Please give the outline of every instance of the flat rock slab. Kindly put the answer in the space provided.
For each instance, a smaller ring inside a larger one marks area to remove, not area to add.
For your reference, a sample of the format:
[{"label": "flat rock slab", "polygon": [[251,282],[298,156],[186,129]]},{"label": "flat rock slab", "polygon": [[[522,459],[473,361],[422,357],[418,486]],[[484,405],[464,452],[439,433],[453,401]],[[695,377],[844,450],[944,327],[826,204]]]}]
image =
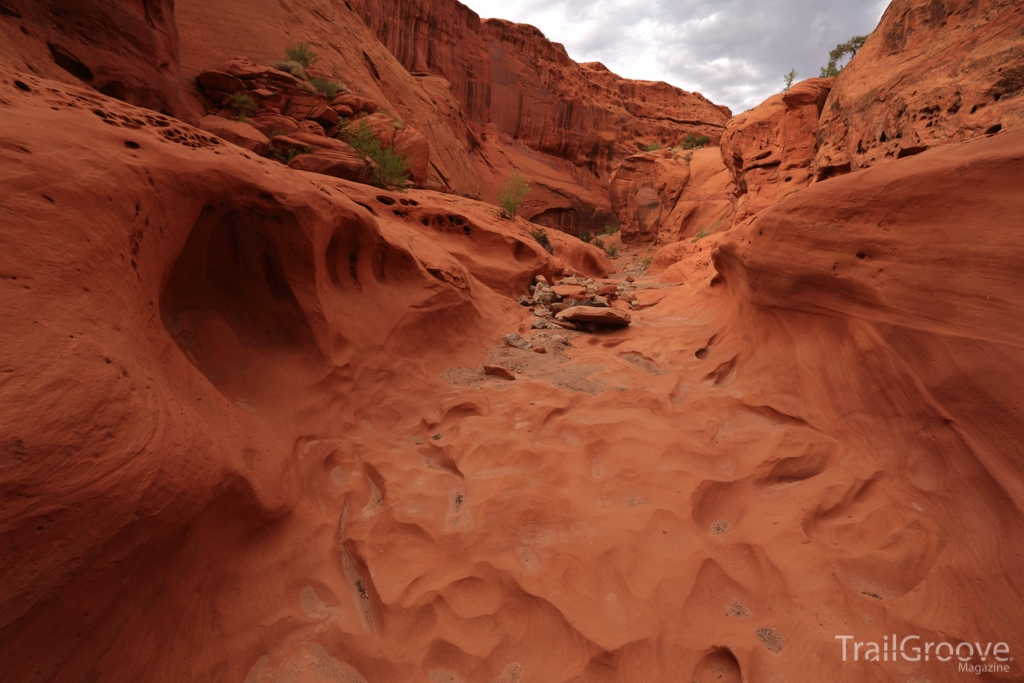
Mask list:
[{"label": "flat rock slab", "polygon": [[589,298],[587,291],[584,287],[571,285],[556,285],[551,287],[552,291],[557,295],[563,299],[574,299],[583,300]]},{"label": "flat rock slab", "polygon": [[566,322],[587,324],[592,323],[602,327],[618,328],[628,326],[631,322],[631,317],[628,312],[612,308],[603,308],[587,306],[577,306],[562,311],[556,314],[556,318]]}]

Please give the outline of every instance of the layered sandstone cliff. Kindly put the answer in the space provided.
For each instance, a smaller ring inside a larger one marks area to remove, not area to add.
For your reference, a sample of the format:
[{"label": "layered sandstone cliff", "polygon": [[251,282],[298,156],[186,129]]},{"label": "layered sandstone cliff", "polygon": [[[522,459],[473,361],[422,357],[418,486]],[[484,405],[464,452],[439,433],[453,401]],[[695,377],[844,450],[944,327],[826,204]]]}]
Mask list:
[{"label": "layered sandstone cliff", "polygon": [[708,135],[716,144],[731,113],[699,95],[663,83],[623,80],[599,63],[579,64],[570,59],[561,45],[551,42],[535,27],[494,19],[482,20],[471,10],[455,0],[428,2],[421,0],[356,0],[353,4],[378,38],[414,74],[432,74],[448,81],[466,116],[477,170],[485,188],[484,198],[492,201],[507,169],[516,166],[532,171],[538,193],[528,215],[545,224],[558,226],[577,234],[583,226],[599,225],[607,218],[608,203],[605,195],[610,176],[621,161],[652,141],[668,146],[679,144],[686,134]]}]

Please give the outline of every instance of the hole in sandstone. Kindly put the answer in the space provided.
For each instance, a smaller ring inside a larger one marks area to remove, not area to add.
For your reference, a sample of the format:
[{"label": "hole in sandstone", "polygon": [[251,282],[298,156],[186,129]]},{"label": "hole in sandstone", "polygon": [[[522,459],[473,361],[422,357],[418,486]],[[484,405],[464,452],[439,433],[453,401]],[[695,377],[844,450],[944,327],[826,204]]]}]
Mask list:
[{"label": "hole in sandstone", "polygon": [[463,231],[466,236],[472,235],[471,234],[471,229],[469,225],[464,225],[463,227]]},{"label": "hole in sandstone", "polygon": [[976,112],[978,108],[978,105],[973,105],[970,111],[971,114],[977,113]]},{"label": "hole in sandstone", "polygon": [[430,222],[428,218],[424,216],[421,220],[422,225],[427,226],[429,226]]},{"label": "hole in sandstone", "polygon": [[707,348],[702,348],[698,350],[694,354],[697,359],[703,360],[708,357],[709,351]]},{"label": "hole in sandstone", "polygon": [[130,149],[136,150],[140,149],[140,145],[139,144],[129,140],[128,140],[124,142],[125,147],[129,148]]},{"label": "hole in sandstone", "polygon": [[880,136],[879,141],[881,143],[886,143],[888,139],[886,133],[883,131]]},{"label": "hole in sandstone", "polygon": [[19,80],[15,80],[14,85],[19,89],[26,92],[31,92],[31,88],[23,82]]},{"label": "hole in sandstone", "polygon": [[126,90],[123,84],[116,81],[112,81],[99,88],[101,93],[118,100],[126,101]]},{"label": "hole in sandstone", "polygon": [[866,256],[863,252],[859,252],[855,255],[858,259],[863,260],[867,257]]},{"label": "hole in sandstone", "polygon": [[987,129],[985,132],[986,135],[993,135],[1001,130],[1001,124],[995,124],[995,125]]},{"label": "hole in sandstone", "polygon": [[395,200],[393,198],[385,196],[377,196],[376,199],[379,202],[385,205],[390,206],[395,204]]},{"label": "hole in sandstone", "polygon": [[308,319],[292,290],[280,252],[292,254],[293,271],[310,280],[315,272],[311,257],[306,264],[295,236],[303,234],[295,216],[285,211],[268,217],[244,211],[223,212],[208,206],[195,225],[175,263],[160,299],[161,318],[165,327],[193,365],[233,401],[239,392],[257,385],[271,372],[294,372],[298,365],[320,357]]},{"label": "hole in sandstone", "polygon": [[993,97],[994,101],[999,101],[1001,97],[1002,94],[997,92],[998,93],[994,93]]},{"label": "hole in sandstone", "polygon": [[696,666],[690,679],[695,683],[739,683],[743,680],[740,667],[736,659],[728,649],[719,647],[706,654]]},{"label": "hole in sandstone", "polygon": [[20,13],[15,10],[8,7],[0,3],[0,15],[2,15],[20,19],[21,17]]}]

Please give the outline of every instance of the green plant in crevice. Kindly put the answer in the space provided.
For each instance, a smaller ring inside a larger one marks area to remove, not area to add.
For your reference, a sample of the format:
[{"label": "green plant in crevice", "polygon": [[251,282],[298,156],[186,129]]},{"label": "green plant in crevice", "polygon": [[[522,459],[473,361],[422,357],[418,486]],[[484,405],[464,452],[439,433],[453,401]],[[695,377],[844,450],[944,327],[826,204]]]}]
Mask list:
[{"label": "green plant in crevice", "polygon": [[545,228],[541,227],[539,228],[531,229],[529,234],[549,253],[553,253],[554,249],[553,244],[551,243]]},{"label": "green plant in crevice", "polygon": [[286,60],[300,65],[305,69],[309,69],[319,61],[319,57],[309,44],[305,42],[300,42],[286,49]]},{"label": "green plant in crevice", "polygon": [[519,208],[530,190],[529,184],[517,169],[510,172],[509,177],[499,190],[498,201],[501,211],[502,217],[512,220],[516,218]]},{"label": "green plant in crevice", "polygon": [[647,152],[655,151],[659,150],[662,146],[660,142],[656,141],[651,142],[646,144],[642,146],[642,151]]},{"label": "green plant in crevice", "polygon": [[257,105],[248,93],[240,92],[235,92],[230,99],[230,105],[238,114],[239,119],[246,123],[249,117],[257,111]]},{"label": "green plant in crevice", "polygon": [[844,43],[838,44],[829,54],[829,60],[827,66],[821,68],[821,78],[838,76],[845,66],[839,62],[848,55],[851,60],[863,46],[866,40],[867,36],[860,35],[853,37]]},{"label": "green plant in crevice", "polygon": [[298,156],[302,154],[311,154],[315,151],[313,147],[307,146],[302,148],[282,148],[276,147],[271,149],[270,154],[271,156],[285,165],[287,165]]},{"label": "green plant in crevice", "polygon": [[386,189],[394,189],[398,191],[404,191],[408,178],[408,159],[394,150],[383,146],[373,133],[365,118],[356,123],[347,125],[342,131],[348,143],[365,159],[373,162],[373,184],[377,185]]},{"label": "green plant in crevice", "polygon": [[586,243],[590,243],[592,241],[593,237],[592,233],[588,230],[584,230],[580,236],[580,240]]}]

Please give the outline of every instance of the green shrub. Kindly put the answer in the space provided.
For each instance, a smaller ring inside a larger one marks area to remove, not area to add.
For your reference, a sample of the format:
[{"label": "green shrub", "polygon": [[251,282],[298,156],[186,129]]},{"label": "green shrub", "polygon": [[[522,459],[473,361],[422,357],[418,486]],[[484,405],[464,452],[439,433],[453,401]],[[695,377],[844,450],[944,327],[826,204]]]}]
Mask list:
[{"label": "green shrub", "polygon": [[246,118],[256,112],[257,107],[251,96],[243,92],[237,92],[232,95],[230,99],[230,106],[237,111],[240,119]]},{"label": "green shrub", "polygon": [[603,240],[599,238],[594,238],[592,244],[595,246],[603,250],[605,246],[605,244]]},{"label": "green shrub", "polygon": [[710,233],[706,232],[704,227],[702,226],[693,238],[692,242],[696,242],[703,238],[708,236]]},{"label": "green shrub", "polygon": [[618,231],[620,225],[610,225],[606,224],[604,227],[604,235],[611,235]]},{"label": "green shrub", "polygon": [[823,78],[827,77],[838,76],[844,67],[838,62],[848,55],[851,60],[863,46],[866,40],[866,36],[854,36],[847,42],[838,44],[835,49],[831,50],[829,54],[829,61],[827,66],[821,68],[821,72],[820,76]]},{"label": "green shrub", "polygon": [[388,189],[404,190],[408,177],[408,158],[391,149],[384,148],[381,143],[374,135],[366,120],[361,118],[357,124],[347,126],[343,131],[348,142],[363,158],[372,161],[374,165],[373,174],[373,184]]},{"label": "green shrub", "polygon": [[651,257],[646,257],[648,258],[644,258],[641,262],[642,267],[647,268],[650,266],[653,260]]},{"label": "green shrub", "polygon": [[289,73],[298,78],[305,79],[306,75],[303,65],[296,61],[288,60],[284,60],[273,63],[273,68]]},{"label": "green shrub", "polygon": [[692,133],[688,133],[684,138],[683,143],[683,149],[689,150],[706,147],[711,143],[711,139],[708,135],[703,135],[699,137]]},{"label": "green shrub", "polygon": [[319,92],[324,95],[329,99],[333,98],[342,91],[342,86],[333,81],[317,77],[310,79],[311,85]]},{"label": "green shrub", "polygon": [[651,142],[642,146],[642,151],[649,152],[659,150],[662,146],[660,142],[656,141]]},{"label": "green shrub", "polygon": [[618,249],[616,245],[610,245],[604,250],[609,257],[614,258],[618,255]]},{"label": "green shrub", "polygon": [[311,154],[315,151],[313,147],[308,146],[303,148],[292,148],[288,149],[284,148],[272,148],[270,152],[271,156],[287,166],[294,158],[301,154]]},{"label": "green shrub", "polygon": [[690,151],[684,156],[684,161],[688,164],[692,162],[693,157],[693,153],[694,152]]},{"label": "green shrub", "polygon": [[514,220],[523,201],[527,195],[530,189],[528,182],[523,178],[518,170],[513,170],[506,181],[499,190],[498,201],[502,211],[502,216],[510,220]]},{"label": "green shrub", "polygon": [[590,231],[583,231],[580,236],[581,241],[588,243],[592,242],[593,236]]},{"label": "green shrub", "polygon": [[795,69],[791,69],[791,71],[784,75],[784,87],[782,92],[785,93],[792,87],[798,74]]},{"label": "green shrub", "polygon": [[544,249],[550,253],[553,253],[554,249],[548,236],[545,228],[537,228],[535,229],[531,229],[530,234]]},{"label": "green shrub", "polygon": [[310,68],[318,62],[319,57],[307,42],[301,42],[286,49],[286,57],[287,61],[296,62],[305,69]]}]

